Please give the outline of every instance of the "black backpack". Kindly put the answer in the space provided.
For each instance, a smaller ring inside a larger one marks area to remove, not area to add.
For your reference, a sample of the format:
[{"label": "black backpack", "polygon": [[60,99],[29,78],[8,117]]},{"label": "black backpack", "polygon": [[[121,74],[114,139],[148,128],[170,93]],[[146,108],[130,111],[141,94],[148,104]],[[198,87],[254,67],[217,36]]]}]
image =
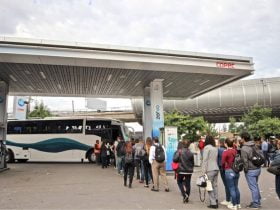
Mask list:
[{"label": "black backpack", "polygon": [[261,154],[262,152],[261,150],[257,150],[254,145],[252,148],[252,158],[251,160],[254,166],[255,165],[257,167],[261,167],[265,162],[264,156]]},{"label": "black backpack", "polygon": [[119,142],[119,143],[117,147],[117,156],[124,156],[126,154],[125,149],[125,143],[126,142],[123,141]]},{"label": "black backpack", "polygon": [[242,171],[244,167],[244,165],[243,160],[242,160],[240,155],[237,153],[234,158],[234,161],[231,168],[235,173],[238,173]]},{"label": "black backpack", "polygon": [[162,145],[155,145],[155,160],[160,163],[164,162],[165,160],[165,153],[163,148]]}]

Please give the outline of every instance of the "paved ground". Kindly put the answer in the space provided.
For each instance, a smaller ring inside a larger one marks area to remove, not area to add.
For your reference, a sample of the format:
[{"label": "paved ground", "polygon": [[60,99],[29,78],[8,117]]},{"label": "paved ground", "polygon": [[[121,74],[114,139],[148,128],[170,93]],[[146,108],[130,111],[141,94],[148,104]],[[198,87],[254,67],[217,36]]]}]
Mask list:
[{"label": "paved ground", "polygon": [[[192,186],[192,193],[189,204],[183,204],[175,181],[172,176],[168,176],[171,192],[167,193],[162,190],[159,192],[152,192],[148,189],[144,188],[142,184],[134,182],[132,190],[124,187],[123,186],[122,176],[116,175],[116,171],[112,168],[106,169],[102,169],[93,164],[83,163],[27,163],[25,164],[9,164],[11,169],[0,174],[0,208],[5,209],[207,209],[208,198],[206,203],[200,203],[198,195],[198,189],[195,185],[196,178],[199,174],[198,172],[193,175]],[[274,177],[263,170],[262,175],[260,180],[263,198],[263,209],[279,209],[280,202],[276,197],[274,186]],[[240,180],[241,195],[242,205],[245,206],[250,200],[250,194],[248,190],[243,173]],[[224,199],[224,191],[221,185],[219,189],[220,200]]]}]

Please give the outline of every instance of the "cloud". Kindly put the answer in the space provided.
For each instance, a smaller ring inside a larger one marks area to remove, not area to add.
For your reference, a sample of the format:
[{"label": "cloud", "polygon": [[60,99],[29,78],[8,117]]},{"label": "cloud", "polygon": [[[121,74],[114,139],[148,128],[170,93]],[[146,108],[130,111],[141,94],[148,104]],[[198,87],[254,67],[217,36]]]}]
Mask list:
[{"label": "cloud", "polygon": [[278,10],[280,6],[280,0],[245,0],[241,2],[233,0],[218,0],[214,1],[204,0],[183,1],[155,0],[143,0],[139,1],[133,0],[86,0],[82,1],[74,0],[51,0],[47,1],[39,0],[1,0],[0,17],[1,24],[0,35],[40,38],[69,41],[80,41],[157,48],[165,48],[179,50],[204,52],[239,55],[249,56],[254,58],[256,72],[253,77],[269,77],[275,74],[275,69],[280,69],[278,58],[280,47],[280,14]]}]

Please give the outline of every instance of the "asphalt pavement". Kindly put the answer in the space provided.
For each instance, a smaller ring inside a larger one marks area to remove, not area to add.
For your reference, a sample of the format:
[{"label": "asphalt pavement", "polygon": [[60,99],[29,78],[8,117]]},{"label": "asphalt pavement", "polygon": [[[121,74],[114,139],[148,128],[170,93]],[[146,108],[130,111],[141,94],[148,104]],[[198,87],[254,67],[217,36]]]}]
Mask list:
[{"label": "asphalt pavement", "polygon": [[[173,176],[168,176],[170,191],[166,193],[162,187],[159,192],[152,192],[150,189],[144,188],[144,185],[135,180],[131,189],[123,186],[123,177],[117,174],[116,170],[112,167],[104,169],[94,164],[84,163],[22,163],[9,164],[10,170],[0,173],[0,209],[207,209],[208,202],[208,196],[203,204],[199,198],[198,188],[195,184],[196,179],[200,173],[200,168],[195,168],[196,172],[193,174],[190,200],[188,204],[183,204],[181,196],[178,189],[176,181]],[[280,202],[275,193],[274,176],[270,174],[263,168],[260,180],[260,185],[262,197],[262,209],[280,209]],[[251,196],[243,172],[240,179],[241,203],[243,207],[251,201]],[[225,195],[220,176],[219,179],[219,201],[224,200]],[[220,209],[227,209],[226,207],[220,206]]]}]

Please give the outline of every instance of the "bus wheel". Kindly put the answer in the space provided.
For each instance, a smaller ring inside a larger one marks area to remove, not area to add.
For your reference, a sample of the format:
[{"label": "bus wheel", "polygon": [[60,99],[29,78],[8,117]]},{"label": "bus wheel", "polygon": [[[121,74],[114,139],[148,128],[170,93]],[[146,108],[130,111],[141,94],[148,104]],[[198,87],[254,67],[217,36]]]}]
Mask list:
[{"label": "bus wheel", "polygon": [[6,162],[9,163],[13,163],[14,161],[14,155],[12,151],[13,150],[7,149],[6,152]]},{"label": "bus wheel", "polygon": [[17,161],[20,163],[25,163],[29,160],[27,159],[18,159]]},{"label": "bus wheel", "polygon": [[95,162],[95,156],[93,151],[90,151],[87,156],[87,157],[90,163],[91,161],[91,163]]}]

